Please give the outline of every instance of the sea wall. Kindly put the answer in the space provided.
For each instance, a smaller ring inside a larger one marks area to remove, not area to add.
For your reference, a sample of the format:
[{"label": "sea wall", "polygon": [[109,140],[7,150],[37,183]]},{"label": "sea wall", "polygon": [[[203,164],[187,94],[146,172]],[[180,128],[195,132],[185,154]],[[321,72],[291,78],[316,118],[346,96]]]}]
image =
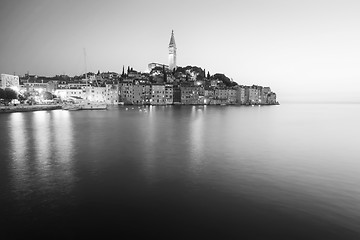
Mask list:
[{"label": "sea wall", "polygon": [[4,113],[21,112],[40,111],[49,110],[62,109],[61,105],[57,104],[55,105],[25,105],[7,106],[0,106],[0,113]]}]

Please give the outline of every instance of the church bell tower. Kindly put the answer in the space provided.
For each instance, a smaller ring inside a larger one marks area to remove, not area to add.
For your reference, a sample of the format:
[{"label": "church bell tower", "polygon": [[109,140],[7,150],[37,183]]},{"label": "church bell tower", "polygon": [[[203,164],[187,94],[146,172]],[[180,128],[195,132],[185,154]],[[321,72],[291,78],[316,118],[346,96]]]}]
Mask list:
[{"label": "church bell tower", "polygon": [[174,33],[172,29],[171,37],[168,49],[169,49],[169,68],[172,72],[173,69],[176,69],[176,45],[174,35]]}]

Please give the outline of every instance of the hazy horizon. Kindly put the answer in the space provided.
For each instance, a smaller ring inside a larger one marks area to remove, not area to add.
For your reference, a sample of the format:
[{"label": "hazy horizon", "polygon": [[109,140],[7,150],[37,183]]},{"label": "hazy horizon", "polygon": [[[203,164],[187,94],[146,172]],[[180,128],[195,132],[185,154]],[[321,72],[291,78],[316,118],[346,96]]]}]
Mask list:
[{"label": "hazy horizon", "polygon": [[177,62],[180,67],[189,65],[203,67],[212,74],[223,73],[240,84],[269,86],[277,93],[279,102],[303,101],[344,102],[359,102],[360,57],[360,34],[358,30],[360,26],[360,1],[214,1],[210,4],[206,1],[83,1],[7,1],[2,1],[0,12],[0,73],[24,75],[28,71],[32,74],[51,76],[58,74],[77,75],[85,72],[83,49],[87,51],[87,71],[110,71],[121,72],[123,65],[130,66],[139,71],[145,71],[149,62],[168,63],[168,46],[172,29],[174,31],[177,48]]}]

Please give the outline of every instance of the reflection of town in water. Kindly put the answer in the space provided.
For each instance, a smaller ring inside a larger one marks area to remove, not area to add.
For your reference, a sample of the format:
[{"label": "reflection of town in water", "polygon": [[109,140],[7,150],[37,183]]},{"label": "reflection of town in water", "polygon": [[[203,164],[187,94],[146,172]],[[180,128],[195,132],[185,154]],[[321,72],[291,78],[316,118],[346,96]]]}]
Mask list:
[{"label": "reflection of town in water", "polygon": [[12,168],[13,189],[15,194],[19,194],[19,197],[24,194],[31,194],[36,186],[41,185],[40,189],[47,191],[57,191],[53,185],[60,184],[65,187],[60,190],[68,192],[73,180],[73,168],[71,159],[73,154],[73,146],[74,142],[71,118],[69,112],[60,110],[50,112],[42,111],[30,113],[15,113],[11,115],[10,123],[11,143],[11,154],[13,167]]}]

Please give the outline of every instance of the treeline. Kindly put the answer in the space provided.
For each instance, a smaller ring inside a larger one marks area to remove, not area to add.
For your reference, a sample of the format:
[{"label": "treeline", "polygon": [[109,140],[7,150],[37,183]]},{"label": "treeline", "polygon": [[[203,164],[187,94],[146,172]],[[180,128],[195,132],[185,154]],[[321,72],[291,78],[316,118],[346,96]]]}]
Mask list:
[{"label": "treeline", "polygon": [[10,88],[6,88],[4,89],[0,88],[0,99],[4,101],[4,103],[8,104],[10,102],[14,99],[17,99],[18,98],[18,94],[12,89]]}]

